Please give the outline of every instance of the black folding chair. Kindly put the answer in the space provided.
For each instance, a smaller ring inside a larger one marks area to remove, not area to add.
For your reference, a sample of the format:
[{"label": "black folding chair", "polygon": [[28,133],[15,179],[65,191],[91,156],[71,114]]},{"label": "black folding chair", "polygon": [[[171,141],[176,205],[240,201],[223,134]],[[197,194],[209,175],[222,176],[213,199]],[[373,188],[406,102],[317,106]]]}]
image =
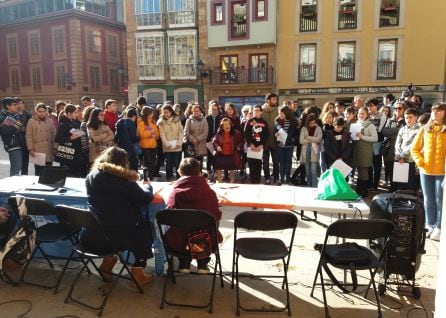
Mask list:
[{"label": "black folding chair", "polygon": [[[394,224],[388,220],[374,219],[376,220],[356,219],[351,219],[347,220],[339,220],[331,224],[327,229],[325,240],[323,245],[318,247],[320,251],[320,258],[315,276],[311,293],[311,297],[315,297],[313,295],[318,276],[320,276],[325,312],[325,318],[329,317],[328,307],[325,288],[326,285],[335,285],[345,293],[354,292],[358,286],[356,270],[368,270],[370,274],[370,280],[364,297],[366,298],[371,285],[373,286],[378,310],[378,317],[382,317],[380,301],[374,278],[379,268],[384,265],[382,261],[386,254],[388,242],[394,228]],[[373,240],[379,238],[383,238],[384,245],[381,253],[378,257],[368,248],[364,246],[349,242],[345,243],[345,239],[362,240]],[[352,279],[352,283],[345,282],[341,283],[337,280],[328,265],[344,270],[344,274],[350,269]],[[343,243],[335,244],[327,244],[330,236],[342,239]],[[323,268],[333,283],[331,284],[324,283]]]},{"label": "black folding chair", "polygon": [[[234,243],[232,269],[231,289],[234,287],[234,275],[236,282],[236,298],[237,304],[236,315],[240,316],[240,309],[250,312],[281,312],[287,310],[289,317],[291,313],[288,280],[288,268],[296,229],[298,220],[295,214],[285,211],[275,211],[271,212],[257,211],[246,211],[237,215],[234,220]],[[282,260],[284,268],[284,275],[249,275],[248,277],[283,278],[282,288],[286,290],[286,306],[282,308],[271,309],[259,308],[246,308],[241,305],[240,298],[239,278],[243,276],[239,274],[239,256],[252,260],[265,261]],[[292,229],[291,239],[288,247],[281,239],[266,237],[255,237],[237,238],[238,228],[259,231],[274,231]]]},{"label": "black folding chair", "polygon": [[[28,281],[26,279],[27,270],[38,250],[53,270],[55,265],[51,262],[50,258],[41,247],[42,244],[54,243],[58,241],[70,241],[73,246],[77,241],[77,235],[80,231],[80,227],[70,225],[66,223],[58,218],[58,222],[44,224],[36,228],[36,245],[32,255],[24,267],[21,274],[20,281],[26,284],[47,289],[54,289],[54,293],[57,293],[63,277],[69,264],[73,257],[73,251],[66,260],[65,264],[57,280],[54,284],[50,285]],[[56,214],[54,206],[44,199],[31,198],[25,197],[25,204],[27,211],[27,215],[32,217],[47,216],[55,216]],[[10,207],[18,214],[17,197],[10,197],[8,200]]]},{"label": "black folding chair", "polygon": [[209,307],[209,313],[213,313],[213,303],[215,286],[215,282],[217,274],[217,268],[218,266],[221,283],[221,287],[224,287],[218,243],[213,248],[213,253],[215,254],[216,260],[213,273],[212,274],[212,284],[209,302],[204,305],[194,305],[169,301],[167,298],[167,285],[169,278],[175,285],[176,279],[173,261],[175,257],[191,257],[190,254],[183,254],[171,248],[167,243],[166,237],[167,227],[173,227],[182,229],[188,232],[205,229],[210,229],[210,233],[214,238],[218,238],[217,226],[215,218],[213,215],[206,211],[183,209],[166,209],[159,212],[156,217],[157,222],[165,250],[168,264],[167,274],[165,278],[160,308],[163,309],[165,305],[182,307],[197,308],[205,309]]},{"label": "black folding chair", "polygon": [[[98,316],[102,316],[104,309],[109,298],[117,283],[117,279],[113,281],[108,291],[103,294],[103,302],[98,306],[94,306],[73,297],[73,292],[84,270],[88,270],[88,264],[91,264],[97,273],[102,277],[103,277],[100,270],[94,262],[95,259],[101,259],[107,256],[112,256],[117,255],[122,266],[118,274],[112,273],[107,273],[119,278],[121,278],[133,281],[141,294],[143,294],[143,291],[141,287],[135,279],[130,270],[125,259],[122,255],[123,250],[113,249],[93,249],[86,246],[81,243],[77,243],[74,247],[74,251],[78,253],[83,261],[83,266],[76,276],[65,299],[65,304],[70,300],[82,306],[95,310],[99,310]],[[102,232],[101,228],[94,214],[87,210],[69,207],[62,205],[56,205],[56,213],[68,223],[82,228],[100,232]],[[123,276],[124,269],[126,271],[130,278]]]}]

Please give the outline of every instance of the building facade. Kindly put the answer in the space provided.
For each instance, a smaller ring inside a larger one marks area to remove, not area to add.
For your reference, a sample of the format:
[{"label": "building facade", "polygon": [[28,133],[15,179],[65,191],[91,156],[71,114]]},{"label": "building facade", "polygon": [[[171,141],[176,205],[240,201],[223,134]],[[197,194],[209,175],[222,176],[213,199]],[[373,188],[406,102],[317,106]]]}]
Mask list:
[{"label": "building facade", "polygon": [[203,101],[203,91],[200,76],[200,59],[198,55],[198,0],[125,0],[126,15],[129,80],[129,100],[133,101],[139,96],[144,96],[151,105],[160,104],[167,100],[185,105],[190,101]]},{"label": "building facade", "polygon": [[339,100],[349,103],[357,95],[382,98],[383,94],[392,93],[398,97],[407,89],[408,82],[414,84],[415,94],[419,94],[429,103],[444,99],[446,30],[441,24],[442,17],[446,11],[446,2],[439,0],[433,0],[428,3],[406,0],[337,0],[333,1],[311,0],[280,1],[279,13],[278,56],[278,87],[281,99],[298,99],[303,104],[315,104],[321,106],[326,100]]},{"label": "building facade", "polygon": [[[212,0],[206,2],[206,22],[207,30],[206,35],[209,57],[207,61],[209,72],[209,77],[205,86],[206,95],[211,99],[219,101],[220,105],[230,101],[239,109],[246,104],[252,105],[263,104],[265,95],[270,92],[276,90],[276,55],[277,21],[277,6],[279,1],[273,0]],[[204,36],[200,35],[200,43]]]},{"label": "building facade", "polygon": [[81,96],[90,95],[101,106],[107,98],[112,98],[121,103],[127,103],[127,66],[125,32],[121,1],[93,0],[42,0],[30,1],[11,0],[0,2],[0,41],[2,49],[0,49],[0,94],[4,96],[22,96],[28,109],[40,101],[52,105],[58,99],[79,104]]}]

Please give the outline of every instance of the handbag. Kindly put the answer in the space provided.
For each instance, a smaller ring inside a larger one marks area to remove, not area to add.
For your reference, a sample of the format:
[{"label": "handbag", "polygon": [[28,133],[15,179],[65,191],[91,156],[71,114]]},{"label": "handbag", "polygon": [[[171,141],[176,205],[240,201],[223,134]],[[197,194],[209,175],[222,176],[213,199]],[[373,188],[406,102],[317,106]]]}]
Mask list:
[{"label": "handbag", "polygon": [[211,245],[211,238],[209,232],[205,230],[199,230],[193,231],[188,233],[188,241],[187,248],[190,252],[191,258],[199,260],[206,258],[210,256],[212,252]]},{"label": "handbag", "polygon": [[73,147],[73,146],[72,142],[66,142],[68,143],[60,144],[58,145],[56,154],[55,159],[56,162],[63,163],[69,163],[77,161],[80,156],[79,150]]},{"label": "handbag", "polygon": [[195,157],[196,155],[195,147],[193,143],[191,142],[187,142],[183,143],[183,145],[185,154],[189,157]]},{"label": "handbag", "polygon": [[386,156],[388,152],[390,149],[391,144],[390,142],[390,138],[386,138],[382,143],[382,145],[380,149],[379,154],[381,156]]}]

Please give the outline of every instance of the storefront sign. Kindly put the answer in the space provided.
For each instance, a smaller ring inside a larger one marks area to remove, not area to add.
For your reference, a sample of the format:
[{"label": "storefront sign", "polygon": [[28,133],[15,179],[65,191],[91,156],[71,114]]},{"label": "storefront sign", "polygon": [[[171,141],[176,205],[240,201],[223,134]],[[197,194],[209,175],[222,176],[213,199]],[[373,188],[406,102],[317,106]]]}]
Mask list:
[{"label": "storefront sign", "polygon": [[[407,90],[407,84],[403,86],[394,86],[352,87],[323,88],[303,88],[284,90],[279,90],[279,95],[309,95],[332,94],[367,94],[372,93],[377,94],[396,93],[394,92],[400,93]],[[414,86],[414,92],[420,91],[441,92],[443,87],[440,85],[422,85],[418,86]]]}]

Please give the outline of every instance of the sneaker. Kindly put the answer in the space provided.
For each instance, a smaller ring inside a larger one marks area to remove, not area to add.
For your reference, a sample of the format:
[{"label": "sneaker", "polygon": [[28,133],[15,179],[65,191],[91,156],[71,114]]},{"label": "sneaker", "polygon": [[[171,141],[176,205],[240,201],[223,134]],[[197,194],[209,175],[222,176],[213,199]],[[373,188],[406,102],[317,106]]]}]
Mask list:
[{"label": "sneaker", "polygon": [[426,238],[430,238],[431,235],[434,229],[432,225],[427,225],[425,226],[426,234]]},{"label": "sneaker", "polygon": [[278,186],[281,186],[282,185],[282,181],[280,180],[275,180],[274,184]]},{"label": "sneaker", "polygon": [[270,185],[270,179],[265,179],[264,185],[265,184],[266,185]]},{"label": "sneaker", "polygon": [[186,274],[190,273],[190,260],[179,258],[179,261],[178,272]]},{"label": "sneaker", "polygon": [[208,266],[207,266],[210,260],[210,258],[207,258],[203,259],[197,260],[197,273],[200,274],[209,274],[209,270]]},{"label": "sneaker", "polygon": [[189,274],[190,273],[190,269],[188,268],[178,268],[178,272],[185,274]]},{"label": "sneaker", "polygon": [[431,234],[430,235],[430,239],[436,241],[440,241],[441,231],[441,229],[439,228],[434,228]]},{"label": "sneaker", "polygon": [[205,267],[207,268],[199,268],[197,271],[198,274],[205,275],[209,274],[210,271],[209,270],[207,266]]}]

